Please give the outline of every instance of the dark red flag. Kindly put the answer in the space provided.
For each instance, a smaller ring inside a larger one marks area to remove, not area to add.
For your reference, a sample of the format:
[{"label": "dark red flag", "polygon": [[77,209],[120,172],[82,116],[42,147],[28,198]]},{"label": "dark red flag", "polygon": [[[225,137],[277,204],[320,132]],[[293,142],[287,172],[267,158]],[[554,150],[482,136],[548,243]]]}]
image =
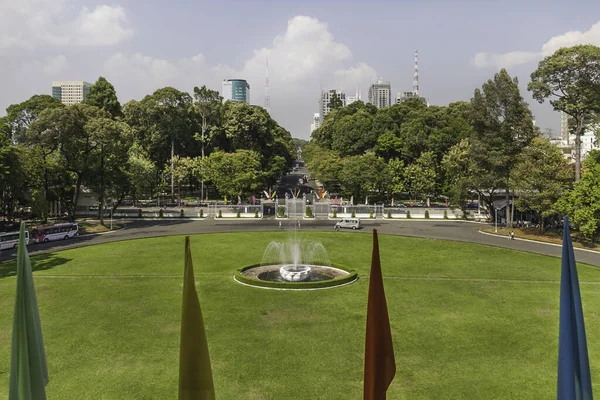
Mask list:
[{"label": "dark red flag", "polygon": [[373,248],[369,287],[366,332],[364,379],[364,400],[386,400],[386,392],[396,373],[396,369],[391,332],[382,276],[378,242],[377,230],[373,229]]}]

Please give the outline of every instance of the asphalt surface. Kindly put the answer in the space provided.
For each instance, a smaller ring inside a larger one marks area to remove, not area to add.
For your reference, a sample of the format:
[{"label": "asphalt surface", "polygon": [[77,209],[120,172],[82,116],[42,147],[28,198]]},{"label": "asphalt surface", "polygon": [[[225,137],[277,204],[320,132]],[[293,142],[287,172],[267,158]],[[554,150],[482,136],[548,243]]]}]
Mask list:
[{"label": "asphalt surface", "polygon": [[[123,220],[118,223],[124,225],[123,229],[103,234],[78,236],[70,240],[28,245],[28,250],[31,255],[57,251],[72,248],[130,239],[176,235],[184,235],[202,233],[215,233],[261,231],[279,231],[279,219],[216,220],[211,218],[204,220]],[[369,234],[375,227],[380,234],[389,234],[466,242],[503,247],[515,250],[535,253],[557,257],[561,257],[562,246],[522,240],[512,240],[479,232],[486,224],[456,221],[424,220],[409,220],[393,221],[361,219],[364,228],[356,231],[348,231],[358,234]],[[331,220],[300,220],[302,231],[333,231],[335,222]],[[600,252],[575,249],[576,261],[600,267]],[[297,229],[298,220],[281,220],[283,230],[292,230]],[[0,256],[0,262],[15,258],[17,253],[13,250],[4,250]]]}]

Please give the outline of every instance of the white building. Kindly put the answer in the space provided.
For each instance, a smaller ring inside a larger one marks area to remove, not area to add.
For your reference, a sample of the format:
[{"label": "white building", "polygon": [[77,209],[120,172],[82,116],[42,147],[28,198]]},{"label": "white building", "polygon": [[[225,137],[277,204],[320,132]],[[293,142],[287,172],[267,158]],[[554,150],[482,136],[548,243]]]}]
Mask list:
[{"label": "white building", "polygon": [[346,106],[347,106],[357,101],[362,101],[362,97],[360,91],[357,87],[355,95],[346,96]]},{"label": "white building", "polygon": [[[567,153],[567,157],[574,161],[575,159],[575,140],[576,136],[570,133],[568,124],[569,118],[568,114],[561,112],[561,137],[560,142],[557,140],[552,141],[562,149],[564,153]],[[600,141],[597,140],[596,131],[600,130],[600,126],[595,126],[590,129],[581,135],[581,159],[584,160],[590,151],[600,149]]]},{"label": "white building", "polygon": [[227,79],[222,81],[222,87],[221,96],[223,97],[223,101],[243,102],[249,104],[250,102],[250,86],[246,80],[240,79]]},{"label": "white building", "polygon": [[331,110],[329,105],[331,100],[334,96],[341,100],[342,106],[346,106],[346,96],[344,92],[340,90],[330,89],[328,90],[322,90],[319,100],[319,106],[320,124],[322,124],[325,117]]},{"label": "white building", "polygon": [[369,87],[368,96],[368,102],[374,105],[378,108],[383,108],[391,106],[391,83],[380,78],[377,82],[373,84]]},{"label": "white building", "polygon": [[429,106],[428,100],[426,98],[414,93],[415,92],[398,92],[395,100],[395,104],[399,104],[409,99],[417,99]]},{"label": "white building", "polygon": [[52,97],[56,98],[66,105],[70,105],[80,103],[86,99],[92,84],[84,81],[52,81]]},{"label": "white building", "polygon": [[310,125],[310,133],[312,134],[313,131],[320,127],[320,114],[318,113],[314,113],[312,121]]}]

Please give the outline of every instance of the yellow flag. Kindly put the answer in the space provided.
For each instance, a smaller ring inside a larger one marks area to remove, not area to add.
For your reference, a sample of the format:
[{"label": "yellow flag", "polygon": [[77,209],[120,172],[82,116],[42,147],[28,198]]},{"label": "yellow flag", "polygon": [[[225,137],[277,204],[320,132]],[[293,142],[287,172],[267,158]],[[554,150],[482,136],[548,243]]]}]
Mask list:
[{"label": "yellow flag", "polygon": [[200,305],[196,289],[190,247],[190,239],[185,237],[185,262],[181,330],[179,380],[179,400],[214,400],[215,398],[210,358]]}]

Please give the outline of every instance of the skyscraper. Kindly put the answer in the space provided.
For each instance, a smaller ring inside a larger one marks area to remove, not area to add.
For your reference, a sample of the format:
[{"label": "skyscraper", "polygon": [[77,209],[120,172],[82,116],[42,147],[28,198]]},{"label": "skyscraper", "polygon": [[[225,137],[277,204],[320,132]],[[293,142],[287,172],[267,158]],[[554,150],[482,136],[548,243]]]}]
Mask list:
[{"label": "skyscraper", "polygon": [[244,102],[248,104],[250,103],[250,86],[246,80],[240,79],[227,79],[222,81],[222,93],[223,101]]},{"label": "skyscraper", "polygon": [[371,85],[368,92],[368,102],[374,105],[378,108],[383,108],[388,107],[392,104],[391,101],[391,83],[380,78],[377,82]]},{"label": "skyscraper", "polygon": [[66,105],[70,105],[80,103],[86,99],[92,84],[84,81],[52,81],[52,97],[56,98]]},{"label": "skyscraper", "polygon": [[312,132],[316,129],[320,127],[320,114],[318,113],[314,113],[311,124],[310,125],[310,132],[312,135]]},{"label": "skyscraper", "polygon": [[344,92],[340,90],[330,89],[328,90],[322,90],[319,100],[320,120],[320,124],[322,124],[325,117],[331,110],[330,105],[331,100],[335,97],[341,100],[342,106],[346,106],[346,96]]}]

